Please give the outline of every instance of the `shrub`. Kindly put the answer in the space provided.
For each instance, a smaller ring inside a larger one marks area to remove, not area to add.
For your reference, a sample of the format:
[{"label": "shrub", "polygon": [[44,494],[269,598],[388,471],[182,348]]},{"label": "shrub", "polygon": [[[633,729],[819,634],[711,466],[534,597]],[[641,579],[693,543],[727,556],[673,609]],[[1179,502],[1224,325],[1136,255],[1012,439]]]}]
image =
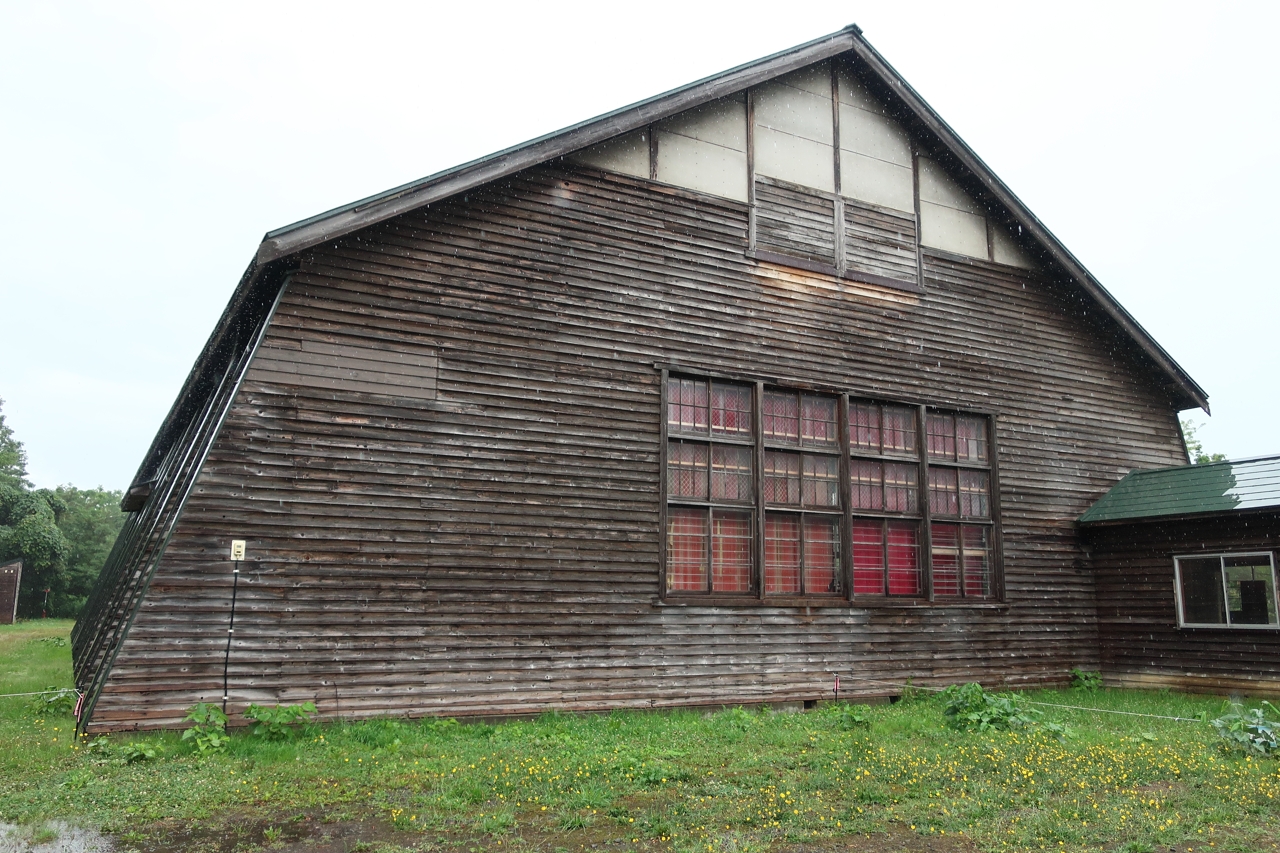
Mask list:
[{"label": "shrub", "polygon": [[228,717],[217,705],[202,702],[192,706],[184,719],[195,724],[183,732],[182,741],[192,740],[200,754],[220,751],[226,747],[230,739],[225,730]]},{"label": "shrub", "polygon": [[1246,709],[1240,702],[1231,702],[1223,707],[1226,713],[1210,722],[1222,740],[1222,746],[1225,750],[1255,756],[1268,757],[1280,755],[1280,721],[1269,720],[1265,709],[1280,713],[1270,702],[1264,701],[1261,708]]},{"label": "shrub", "polygon": [[128,742],[117,745],[112,742],[108,736],[98,736],[86,746],[86,751],[101,757],[101,762],[110,761],[126,764],[138,763],[155,759],[163,753],[163,745],[147,740],[141,740]]},{"label": "shrub", "polygon": [[870,726],[869,714],[870,708],[864,705],[852,705],[842,702],[831,706],[826,713],[832,720],[836,728],[844,730],[850,730],[856,728],[866,728]]},{"label": "shrub", "polygon": [[269,707],[252,704],[247,707],[243,715],[257,722],[253,730],[254,735],[263,737],[270,741],[282,741],[292,739],[296,733],[295,724],[300,723],[305,724],[310,722],[310,714],[317,712],[314,702],[307,702],[300,705],[280,705]]},{"label": "shrub", "polygon": [[32,711],[41,716],[55,716],[72,714],[78,696],[75,690],[68,688],[47,687],[45,691],[35,697],[32,702]]},{"label": "shrub", "polygon": [[977,682],[959,686],[952,685],[939,694],[944,703],[943,712],[946,718],[946,725],[957,730],[974,730],[983,732],[993,729],[1006,730],[1024,728],[1034,725],[1041,712],[1021,707],[1022,698],[1012,693],[998,694],[987,693]]},{"label": "shrub", "polygon": [[1102,687],[1102,680],[1101,673],[1097,671],[1087,671],[1076,668],[1072,668],[1070,672],[1072,676],[1072,687],[1083,692],[1095,692]]}]

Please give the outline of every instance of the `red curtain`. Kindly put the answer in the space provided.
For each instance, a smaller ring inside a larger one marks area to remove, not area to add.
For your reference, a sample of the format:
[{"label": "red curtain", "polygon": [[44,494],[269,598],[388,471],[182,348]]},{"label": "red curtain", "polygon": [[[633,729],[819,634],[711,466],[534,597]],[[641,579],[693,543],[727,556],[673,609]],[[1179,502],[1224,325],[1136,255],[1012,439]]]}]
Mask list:
[{"label": "red curtain", "polygon": [[807,594],[839,593],[841,586],[839,579],[839,525],[837,519],[811,516],[804,519],[804,589]]},{"label": "red curtain", "polygon": [[922,592],[918,548],[918,524],[913,522],[888,522],[887,538],[888,588],[890,595],[918,595]]},{"label": "red curtain", "polygon": [[750,515],[746,513],[717,511],[713,514],[712,527],[712,591],[717,592],[749,592],[751,588],[752,541]]},{"label": "red curtain", "polygon": [[855,595],[883,595],[885,591],[885,579],[883,523],[879,521],[864,521],[854,520],[852,534],[853,582]]},{"label": "red curtain", "polygon": [[766,518],[765,563],[765,594],[798,594],[800,590],[801,549],[800,544],[800,524],[797,516],[769,513]]},{"label": "red curtain", "polygon": [[707,511],[702,509],[669,508],[668,512],[667,553],[667,587],[669,591],[694,591],[701,592],[707,590]]}]

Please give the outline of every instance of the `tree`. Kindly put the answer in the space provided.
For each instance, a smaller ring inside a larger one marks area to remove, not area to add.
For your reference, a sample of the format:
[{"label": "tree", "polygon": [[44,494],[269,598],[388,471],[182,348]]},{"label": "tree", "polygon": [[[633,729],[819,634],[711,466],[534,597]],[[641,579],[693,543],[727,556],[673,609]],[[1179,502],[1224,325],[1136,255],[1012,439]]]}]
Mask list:
[{"label": "tree", "polygon": [[52,490],[34,489],[27,478],[25,449],[0,414],[0,563],[19,558],[24,563],[18,606],[19,615],[30,619],[41,615],[74,618],[85,603],[125,520],[118,506],[123,494],[101,488],[81,490],[69,485]]},{"label": "tree", "polygon": [[66,563],[66,587],[57,604],[56,615],[71,617],[79,613],[109,555],[127,516],[118,508],[123,496],[122,492],[103,489],[78,489],[70,484],[57,487],[55,494],[66,507],[57,517],[57,524],[70,545]]},{"label": "tree", "polygon": [[31,484],[27,481],[26,452],[21,442],[14,436],[12,428],[6,424],[2,409],[4,400],[0,398],[0,484],[23,489],[31,489]]},{"label": "tree", "polygon": [[1182,429],[1184,441],[1190,458],[1193,463],[1199,465],[1228,461],[1227,456],[1220,453],[1206,454],[1201,441],[1197,437],[1197,425],[1189,419],[1181,419],[1180,424]]},{"label": "tree", "polygon": [[55,493],[46,489],[30,491],[9,485],[0,485],[0,561],[20,559],[24,562],[18,604],[18,616],[30,618],[40,616],[45,604],[45,589],[49,590],[50,603],[56,606],[65,595],[67,583],[66,562],[71,549],[67,540],[57,525],[57,516],[66,506]]}]

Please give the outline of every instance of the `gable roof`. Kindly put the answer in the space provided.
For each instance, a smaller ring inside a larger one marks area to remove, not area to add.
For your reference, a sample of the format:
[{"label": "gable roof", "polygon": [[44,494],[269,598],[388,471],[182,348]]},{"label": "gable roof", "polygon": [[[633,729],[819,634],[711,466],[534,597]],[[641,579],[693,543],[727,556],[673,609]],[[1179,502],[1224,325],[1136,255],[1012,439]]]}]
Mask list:
[{"label": "gable roof", "polygon": [[1166,379],[1169,393],[1182,407],[1209,409],[1206,393],[1110,294],[865,39],[859,27],[851,25],[842,30],[535,139],[267,233],[143,461],[129,490],[145,489],[166,452],[215,385],[247,333],[264,319],[287,271],[300,252],[386,220],[583,149],[815,63],[845,54],[857,59],[868,80],[932,156],[944,162],[976,197],[1010,225],[1019,227],[1040,258],[1064,273],[1101,311],[1123,331]]},{"label": "gable roof", "polygon": [[1079,523],[1086,525],[1266,509],[1280,509],[1280,455],[1242,460],[1131,472],[1079,518]]}]

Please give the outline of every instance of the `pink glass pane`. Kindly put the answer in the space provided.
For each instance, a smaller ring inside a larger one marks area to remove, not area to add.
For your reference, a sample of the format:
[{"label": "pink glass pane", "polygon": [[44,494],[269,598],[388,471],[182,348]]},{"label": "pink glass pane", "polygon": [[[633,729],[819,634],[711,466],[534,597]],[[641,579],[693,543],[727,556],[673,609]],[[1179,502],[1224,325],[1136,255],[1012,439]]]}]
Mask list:
[{"label": "pink glass pane", "polygon": [[706,434],[708,426],[708,393],[706,381],[671,377],[668,381],[668,431],[675,433],[693,433]]},{"label": "pink glass pane", "polygon": [[975,598],[987,598],[991,596],[991,558],[990,529],[982,526],[967,525],[962,528],[963,545],[964,591],[966,597]]},{"label": "pink glass pane", "polygon": [[918,466],[913,464],[884,463],[884,510],[892,512],[917,513],[919,509],[917,484],[919,471]]},{"label": "pink glass pane", "polygon": [[852,537],[853,579],[855,595],[883,595],[885,591],[884,562],[884,546],[883,523],[879,521],[867,521],[855,520],[853,524]]},{"label": "pink glass pane", "polygon": [[960,595],[960,574],[959,529],[957,525],[943,524],[933,524],[931,531],[932,558],[933,572],[933,590],[936,597],[955,597]]},{"label": "pink glass pane", "polygon": [[799,442],[799,405],[797,395],[792,393],[765,391],[763,403],[763,427],[765,440],[784,443],[795,444]]},{"label": "pink glass pane", "polygon": [[836,399],[804,394],[801,398],[801,417],[800,426],[802,442],[810,446],[836,446],[838,442],[837,409]]},{"label": "pink glass pane", "polygon": [[851,460],[850,465],[851,489],[851,501],[853,508],[857,509],[878,511],[883,510],[882,463],[863,460]]},{"label": "pink glass pane", "polygon": [[956,416],[955,421],[955,434],[956,458],[962,461],[986,463],[988,456],[987,422],[985,418],[969,416]]},{"label": "pink glass pane", "polygon": [[883,406],[884,453],[899,455],[915,455],[917,446],[916,411],[910,408],[895,406]]},{"label": "pink glass pane", "polygon": [[765,594],[798,594],[800,590],[800,565],[801,561],[800,524],[798,516],[769,514],[766,519],[765,560]]},{"label": "pink glass pane", "polygon": [[716,445],[712,448],[711,489],[711,499],[717,501],[749,502],[753,500],[752,463],[753,452],[751,448],[726,445]]},{"label": "pink glass pane", "polygon": [[990,518],[990,481],[989,476],[986,472],[967,470],[962,470],[958,472],[959,478],[959,511],[961,516],[972,518]]},{"label": "pink glass pane", "polygon": [[849,412],[850,426],[850,443],[853,448],[860,449],[873,453],[879,453],[881,448],[881,427],[880,408],[877,404],[863,403],[851,403]]},{"label": "pink glass pane", "polygon": [[685,498],[705,500],[708,495],[707,475],[708,467],[708,447],[703,444],[680,442],[670,442],[668,446],[668,494],[670,498]]},{"label": "pink glass pane", "polygon": [[929,498],[930,512],[935,515],[944,516],[957,516],[959,511],[958,498],[957,471],[953,469],[941,468],[929,468]]},{"label": "pink glass pane", "polygon": [[956,445],[954,419],[949,415],[929,414],[926,423],[928,447],[928,457],[937,459],[954,460]]},{"label": "pink glass pane", "polygon": [[751,389],[747,387],[713,382],[711,388],[711,408],[710,417],[712,434],[747,437],[752,434],[751,399]]},{"label": "pink glass pane", "polygon": [[669,508],[667,520],[667,591],[705,591],[707,587],[707,511],[703,509]]},{"label": "pink glass pane", "polygon": [[750,516],[746,513],[726,513],[717,511],[712,521],[712,591],[717,592],[750,592],[752,538]]},{"label": "pink glass pane", "polygon": [[803,458],[803,475],[802,502],[805,507],[839,507],[839,461],[836,457],[816,456],[806,454]]},{"label": "pink glass pane", "polygon": [[772,451],[767,451],[765,455],[765,478],[764,487],[766,503],[789,506],[799,506],[801,494],[800,481],[800,458],[798,454]]},{"label": "pink glass pane", "polygon": [[890,595],[919,595],[922,591],[919,563],[918,526],[914,523],[889,522],[887,536],[888,587]]},{"label": "pink glass pane", "polygon": [[837,519],[809,517],[804,520],[804,587],[806,594],[832,594],[840,592],[839,524]]}]

